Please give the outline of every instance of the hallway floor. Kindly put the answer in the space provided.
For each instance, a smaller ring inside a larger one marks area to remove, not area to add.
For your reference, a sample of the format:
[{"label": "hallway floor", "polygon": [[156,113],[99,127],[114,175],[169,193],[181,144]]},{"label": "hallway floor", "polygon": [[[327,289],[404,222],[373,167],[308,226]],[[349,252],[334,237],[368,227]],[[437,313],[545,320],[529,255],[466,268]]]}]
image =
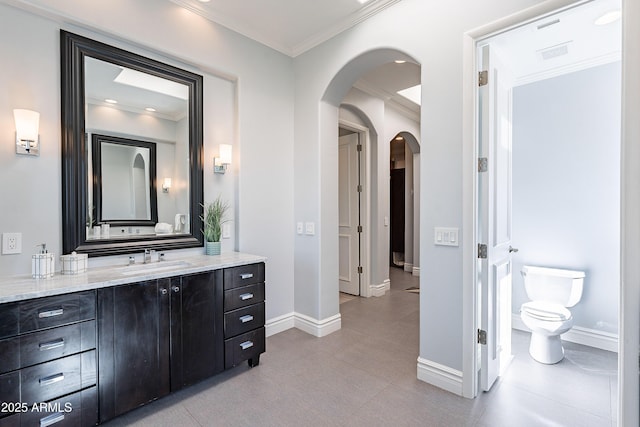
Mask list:
[{"label": "hallway floor", "polygon": [[417,380],[416,371],[418,352],[419,294],[404,290],[418,285],[418,279],[399,269],[391,268],[391,291],[381,298],[354,298],[341,304],[342,329],[323,338],[316,338],[294,328],[267,338],[267,349],[258,367],[250,369],[244,364],[213,378],[127,414],[107,424],[113,426],[433,426],[441,427],[460,426],[569,426],[615,426],[616,355],[612,353],[569,343],[565,346],[568,357],[557,365],[545,366],[531,360],[527,352],[529,334],[517,331],[513,332],[514,360],[505,376],[489,391],[472,400],[459,397]]}]

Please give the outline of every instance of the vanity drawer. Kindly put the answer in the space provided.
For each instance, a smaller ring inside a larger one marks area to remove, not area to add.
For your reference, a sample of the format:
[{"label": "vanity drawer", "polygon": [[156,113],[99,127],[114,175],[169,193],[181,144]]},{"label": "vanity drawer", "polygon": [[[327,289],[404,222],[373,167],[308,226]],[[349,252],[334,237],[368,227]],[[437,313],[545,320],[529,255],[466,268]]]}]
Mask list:
[{"label": "vanity drawer", "polygon": [[21,360],[20,367],[24,367],[44,362],[92,349],[96,347],[96,333],[95,320],[79,323],[20,336],[20,350]]},{"label": "vanity drawer", "polygon": [[19,334],[19,303],[7,303],[0,305],[0,339],[17,335]]},{"label": "vanity drawer", "polygon": [[20,425],[22,427],[41,427],[45,426],[66,427],[84,427],[97,424],[98,413],[97,408],[97,391],[95,386],[90,388],[46,403],[38,404],[38,411],[30,411],[23,413]]},{"label": "vanity drawer", "polygon": [[265,278],[265,267],[264,263],[255,263],[257,264],[252,264],[224,269],[224,289],[226,290],[248,285],[258,283],[264,282]]},{"label": "vanity drawer", "polygon": [[265,286],[264,282],[228,290],[224,292],[224,310],[227,311],[243,307],[264,301]]},{"label": "vanity drawer", "polygon": [[92,385],[96,383],[96,359],[95,350],[70,356],[20,370],[21,382],[21,401],[30,404],[54,399]]},{"label": "vanity drawer", "polygon": [[263,301],[262,303],[256,304],[243,308],[231,311],[224,314],[224,332],[225,338],[227,338],[264,326],[265,320],[265,306]]},{"label": "vanity drawer", "polygon": [[[262,328],[257,329],[230,339],[225,340],[225,369],[231,368],[247,360],[251,359],[258,360],[261,353],[265,352],[265,330],[263,326]],[[254,365],[258,363],[255,360]]]},{"label": "vanity drawer", "polygon": [[[19,404],[21,400],[20,397],[20,376],[19,371],[15,371],[7,374],[0,375],[0,402],[11,403]],[[0,417],[7,415],[7,413],[0,413]]]},{"label": "vanity drawer", "polygon": [[20,303],[20,333],[24,333],[63,325],[85,320],[90,320],[95,318],[96,305],[95,300],[95,291],[86,291],[77,293],[48,297],[25,301]]}]

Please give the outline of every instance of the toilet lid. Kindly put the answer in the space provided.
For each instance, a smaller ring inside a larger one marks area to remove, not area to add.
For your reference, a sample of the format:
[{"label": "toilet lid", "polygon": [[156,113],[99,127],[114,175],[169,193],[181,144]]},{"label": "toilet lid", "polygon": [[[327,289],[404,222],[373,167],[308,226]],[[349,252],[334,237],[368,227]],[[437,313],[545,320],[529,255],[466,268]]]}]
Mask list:
[{"label": "toilet lid", "polygon": [[571,318],[571,314],[569,310],[560,304],[541,301],[533,301],[522,304],[521,310],[532,317],[549,321],[564,321]]}]

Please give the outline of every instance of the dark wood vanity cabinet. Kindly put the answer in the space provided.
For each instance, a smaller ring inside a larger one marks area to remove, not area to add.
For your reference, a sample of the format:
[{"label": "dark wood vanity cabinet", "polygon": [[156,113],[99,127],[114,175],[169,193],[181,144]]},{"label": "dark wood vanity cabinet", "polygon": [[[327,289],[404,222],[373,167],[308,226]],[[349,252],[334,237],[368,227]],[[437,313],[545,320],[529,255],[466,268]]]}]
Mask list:
[{"label": "dark wood vanity cabinet", "polygon": [[224,366],[222,342],[222,269],[211,272],[154,280],[98,290],[99,372],[99,382],[100,422],[105,421],[130,410],[222,371]]},{"label": "dark wood vanity cabinet", "polygon": [[96,345],[96,291],[87,291],[34,299],[0,305],[0,406],[0,426],[80,426],[95,425],[98,420]]}]

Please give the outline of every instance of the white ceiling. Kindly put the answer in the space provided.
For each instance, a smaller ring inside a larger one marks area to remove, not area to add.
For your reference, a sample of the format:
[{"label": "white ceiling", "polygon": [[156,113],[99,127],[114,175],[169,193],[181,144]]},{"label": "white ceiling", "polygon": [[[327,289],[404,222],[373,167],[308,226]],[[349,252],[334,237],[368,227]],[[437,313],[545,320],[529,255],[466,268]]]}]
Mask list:
[{"label": "white ceiling", "polygon": [[[606,12],[620,8],[620,0],[596,0],[494,36],[485,41],[497,49],[508,62],[518,85],[618,60],[621,53],[621,20],[602,26],[595,26],[593,21]],[[381,10],[402,0],[372,0],[364,5],[355,0],[212,0],[208,3],[202,3],[196,0],[168,0],[198,13],[205,17],[266,45],[292,56],[299,54],[364,20]],[[401,64],[391,63],[380,66],[364,75],[356,82],[355,87],[387,101],[409,117],[419,121],[420,106],[397,94],[397,91],[420,84],[420,65],[408,63]],[[541,53],[548,48],[567,43],[567,54],[544,60]],[[175,106],[171,106],[165,114],[175,116]],[[95,96],[101,100],[106,94]]]},{"label": "white ceiling", "polygon": [[364,4],[357,0],[213,0],[205,3],[195,0],[169,0],[202,16],[285,54],[294,57],[318,45],[343,31],[348,29],[400,0],[370,0]]}]

